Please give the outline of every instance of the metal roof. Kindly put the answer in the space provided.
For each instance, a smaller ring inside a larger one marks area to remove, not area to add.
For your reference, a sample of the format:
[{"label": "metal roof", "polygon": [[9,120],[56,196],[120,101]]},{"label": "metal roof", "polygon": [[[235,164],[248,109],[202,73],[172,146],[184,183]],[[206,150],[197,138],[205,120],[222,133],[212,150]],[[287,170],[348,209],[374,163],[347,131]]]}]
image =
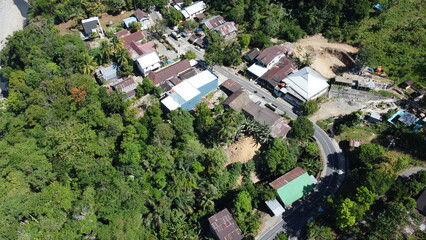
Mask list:
[{"label": "metal roof", "polygon": [[298,167],[297,167],[283,175],[272,182],[269,185],[275,189],[278,189],[284,186],[295,179],[306,173],[302,168]]},{"label": "metal roof", "polygon": [[132,22],[138,22],[138,20],[134,17],[131,17],[123,19],[124,25],[125,23],[126,28],[130,28],[129,27]]},{"label": "metal roof", "polygon": [[89,33],[93,32],[93,29],[96,29],[99,23],[99,25],[100,25],[98,17],[90,17],[92,18],[82,20],[81,22],[83,26],[84,30],[86,34],[91,34]]},{"label": "metal roof", "polygon": [[314,188],[315,184],[312,178],[306,173],[305,173],[300,176],[289,182],[277,190],[277,192],[280,198],[285,205],[288,206],[290,205],[308,193]]},{"label": "metal roof", "polygon": [[243,89],[242,85],[241,85],[233,80],[231,79],[229,79],[227,80],[221,84],[221,86],[227,89],[231,92],[233,93],[241,89],[242,87]]},{"label": "metal roof", "polygon": [[222,104],[231,108],[239,112],[240,111],[250,102],[251,102],[251,100],[248,94],[245,90],[240,89],[227,98]]},{"label": "metal roof", "polygon": [[257,57],[256,56],[256,61],[261,61],[264,65],[268,65],[274,58],[282,54],[285,54],[291,51],[289,48],[283,45],[276,45],[267,48],[261,51]]},{"label": "metal roof", "polygon": [[275,215],[273,216],[278,216],[285,212],[284,208],[282,206],[277,200],[278,199],[274,199],[266,201],[265,202],[265,203],[273,213]]},{"label": "metal roof", "polygon": [[242,232],[234,220],[227,208],[217,213],[209,218],[208,219],[210,226],[217,239],[222,240],[239,240],[243,239],[244,236],[243,236]]},{"label": "metal roof", "polygon": [[151,66],[157,63],[159,64],[161,62],[156,52],[151,52],[144,54],[137,58],[136,60],[138,63],[142,68],[146,68]]},{"label": "metal roof", "polygon": [[189,60],[185,59],[184,59],[172,65],[170,65],[156,72],[152,71],[148,74],[148,78],[152,81],[154,85],[159,85],[166,81],[167,80],[177,76],[181,73],[191,68],[191,66]]}]

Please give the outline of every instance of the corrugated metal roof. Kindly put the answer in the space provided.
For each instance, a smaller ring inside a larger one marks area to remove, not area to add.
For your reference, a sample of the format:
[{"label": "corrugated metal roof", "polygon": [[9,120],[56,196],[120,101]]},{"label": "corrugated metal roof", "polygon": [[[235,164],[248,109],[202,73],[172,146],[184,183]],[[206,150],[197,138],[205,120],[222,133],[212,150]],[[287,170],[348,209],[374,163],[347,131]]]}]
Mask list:
[{"label": "corrugated metal roof", "polygon": [[242,87],[243,89],[242,85],[241,85],[233,80],[231,79],[229,79],[227,80],[221,84],[222,86],[223,87],[227,89],[231,92],[233,93],[241,89]]},{"label": "corrugated metal roof", "polygon": [[271,200],[265,201],[265,203],[273,213],[275,215],[273,216],[278,216],[285,212],[284,208],[282,206],[277,200],[278,199],[275,199]]},{"label": "corrugated metal roof", "polygon": [[191,68],[191,66],[189,60],[185,59],[184,59],[172,65],[170,65],[156,72],[151,71],[148,75],[148,78],[152,81],[154,85],[159,85],[163,83],[167,80],[177,76],[181,73]]},{"label": "corrugated metal roof", "polygon": [[282,57],[273,67],[264,74],[261,77],[261,79],[267,82],[273,87],[274,87],[283,80],[291,73],[296,70],[297,70],[297,65],[290,58],[286,57]]},{"label": "corrugated metal roof", "polygon": [[127,48],[133,42],[135,42],[143,40],[145,37],[145,36],[142,31],[139,31],[135,32],[120,38],[124,42],[124,46]]},{"label": "corrugated metal roof", "polygon": [[234,220],[227,208],[217,213],[209,218],[208,219],[210,226],[213,231],[213,232],[219,240],[240,240],[244,237],[240,229]]},{"label": "corrugated metal roof", "polygon": [[144,11],[138,8],[135,12],[134,15],[138,20],[141,20],[143,18],[147,18],[149,17],[148,13],[147,13]]},{"label": "corrugated metal roof", "polygon": [[294,180],[299,177],[305,173],[306,173],[302,168],[298,167],[297,167],[283,175],[275,180],[269,184],[270,186],[277,190],[286,185],[290,182]]},{"label": "corrugated metal roof", "polygon": [[251,100],[248,94],[245,90],[238,90],[238,91],[234,93],[225,100],[222,104],[225,106],[227,106],[239,112],[240,111],[250,102],[251,102]]},{"label": "corrugated metal roof", "polygon": [[290,205],[308,193],[313,189],[315,185],[313,179],[306,173],[304,173],[290,182],[286,184],[277,190],[277,192],[280,198],[285,205],[288,206]]},{"label": "corrugated metal roof", "polygon": [[267,48],[261,51],[259,55],[256,57],[256,61],[261,61],[263,64],[268,65],[275,57],[286,53],[291,51],[289,48],[283,45],[276,45]]}]

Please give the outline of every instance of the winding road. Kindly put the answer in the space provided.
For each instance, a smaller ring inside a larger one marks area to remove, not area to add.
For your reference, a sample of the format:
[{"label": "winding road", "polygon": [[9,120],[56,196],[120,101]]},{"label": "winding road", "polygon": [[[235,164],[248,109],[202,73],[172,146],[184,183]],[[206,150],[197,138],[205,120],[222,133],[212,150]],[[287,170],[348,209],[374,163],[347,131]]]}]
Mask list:
[{"label": "winding road", "polygon": [[[346,172],[346,165],[344,157],[337,143],[326,134],[321,128],[314,124],[314,137],[319,144],[325,159],[323,172],[318,184],[310,195],[306,196],[301,200],[293,204],[292,208],[284,213],[280,222],[261,235],[255,238],[259,240],[273,240],[279,232],[285,232],[294,237],[300,237],[303,229],[308,220],[314,217],[321,204],[324,197],[336,193],[344,181]],[[232,79],[242,85],[245,89],[271,103],[275,104],[279,110],[285,112],[293,119],[299,117],[294,112],[295,108],[287,102],[281,98],[274,98],[269,91],[256,84],[254,81],[239,77],[233,69],[215,65],[212,70],[219,73],[227,78]],[[178,50],[179,54],[183,54],[189,50],[194,51],[198,59],[203,59],[204,50],[196,50],[193,45],[189,44],[185,39],[178,41],[169,37],[168,40]]]}]

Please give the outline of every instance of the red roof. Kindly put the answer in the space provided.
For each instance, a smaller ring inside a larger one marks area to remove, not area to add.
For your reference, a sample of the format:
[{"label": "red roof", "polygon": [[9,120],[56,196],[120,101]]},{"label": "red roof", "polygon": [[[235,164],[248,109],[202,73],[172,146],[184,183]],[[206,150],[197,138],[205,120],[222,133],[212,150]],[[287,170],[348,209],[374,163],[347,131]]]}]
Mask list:
[{"label": "red roof", "polygon": [[131,33],[127,30],[124,30],[114,33],[119,36],[119,38],[126,36]]},{"label": "red roof", "polygon": [[189,60],[185,59],[180,61],[179,62],[162,69],[156,72],[152,71],[149,73],[147,77],[152,81],[154,85],[159,85],[163,83],[167,80],[173,77],[175,77],[181,73],[191,68],[191,66]]},{"label": "red roof", "polygon": [[217,238],[217,239],[222,240],[239,240],[243,239],[244,236],[243,236],[242,232],[231,215],[229,211],[225,208],[225,209],[219,212],[212,216],[208,219],[211,229]]},{"label": "red roof", "polygon": [[135,42],[133,42],[126,48],[130,51],[132,49],[139,55],[143,55],[143,54],[155,51],[154,45],[156,44],[152,41],[149,42],[145,43]]},{"label": "red roof", "polygon": [[284,79],[291,73],[296,70],[297,70],[297,66],[290,58],[286,57],[282,57],[273,67],[264,74],[261,77],[261,79],[267,82],[273,87],[274,87]]},{"label": "red roof", "polygon": [[147,18],[149,16],[148,13],[147,13],[144,11],[138,8],[133,15],[139,20],[143,18]]},{"label": "red roof", "polygon": [[297,167],[283,175],[275,180],[269,184],[270,186],[277,190],[299,177],[305,173],[306,173],[302,168],[298,167]]},{"label": "red roof", "polygon": [[145,36],[142,31],[139,31],[132,33],[126,36],[119,38],[124,41],[124,45],[126,48],[133,42],[137,42],[142,40],[146,37]]},{"label": "red roof", "polygon": [[287,53],[291,51],[289,48],[283,45],[276,45],[267,48],[261,51],[259,55],[256,57],[256,61],[261,61],[263,64],[268,65],[275,57],[284,53]]}]

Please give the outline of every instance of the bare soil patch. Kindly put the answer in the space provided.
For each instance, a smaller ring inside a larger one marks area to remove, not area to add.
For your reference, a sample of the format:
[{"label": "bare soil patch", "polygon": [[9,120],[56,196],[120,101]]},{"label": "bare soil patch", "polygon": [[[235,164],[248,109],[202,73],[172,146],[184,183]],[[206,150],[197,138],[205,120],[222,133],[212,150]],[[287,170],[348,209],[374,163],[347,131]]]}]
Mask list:
[{"label": "bare soil patch", "polygon": [[256,143],[253,137],[250,136],[240,140],[230,145],[225,149],[224,149],[227,156],[228,161],[226,165],[228,165],[235,162],[239,162],[244,163],[252,159],[256,155],[256,151],[261,147],[261,145]]},{"label": "bare soil patch", "polygon": [[[122,24],[122,20],[131,16],[134,12],[133,10],[131,11],[124,11],[117,15],[112,15],[105,13],[98,17],[103,29],[106,30],[106,25],[111,21],[114,25],[121,24]],[[68,34],[72,34],[76,29],[81,30],[83,29],[81,24],[74,19],[72,19],[68,21],[67,22],[56,25],[56,27],[61,35]]]},{"label": "bare soil patch", "polygon": [[296,42],[297,49],[295,54],[300,57],[308,53],[312,55],[313,61],[310,66],[327,78],[332,78],[336,76],[336,69],[347,67],[348,63],[347,58],[348,54],[357,53],[359,49],[350,45],[342,43],[331,43],[324,37],[320,33],[312,36],[307,37]]},{"label": "bare soil patch", "polygon": [[320,108],[313,116],[309,117],[311,121],[315,122],[319,120],[322,120],[341,115],[345,115],[358,110],[362,109],[364,105],[358,102],[342,99],[333,99],[335,100],[328,101],[322,104]]}]

